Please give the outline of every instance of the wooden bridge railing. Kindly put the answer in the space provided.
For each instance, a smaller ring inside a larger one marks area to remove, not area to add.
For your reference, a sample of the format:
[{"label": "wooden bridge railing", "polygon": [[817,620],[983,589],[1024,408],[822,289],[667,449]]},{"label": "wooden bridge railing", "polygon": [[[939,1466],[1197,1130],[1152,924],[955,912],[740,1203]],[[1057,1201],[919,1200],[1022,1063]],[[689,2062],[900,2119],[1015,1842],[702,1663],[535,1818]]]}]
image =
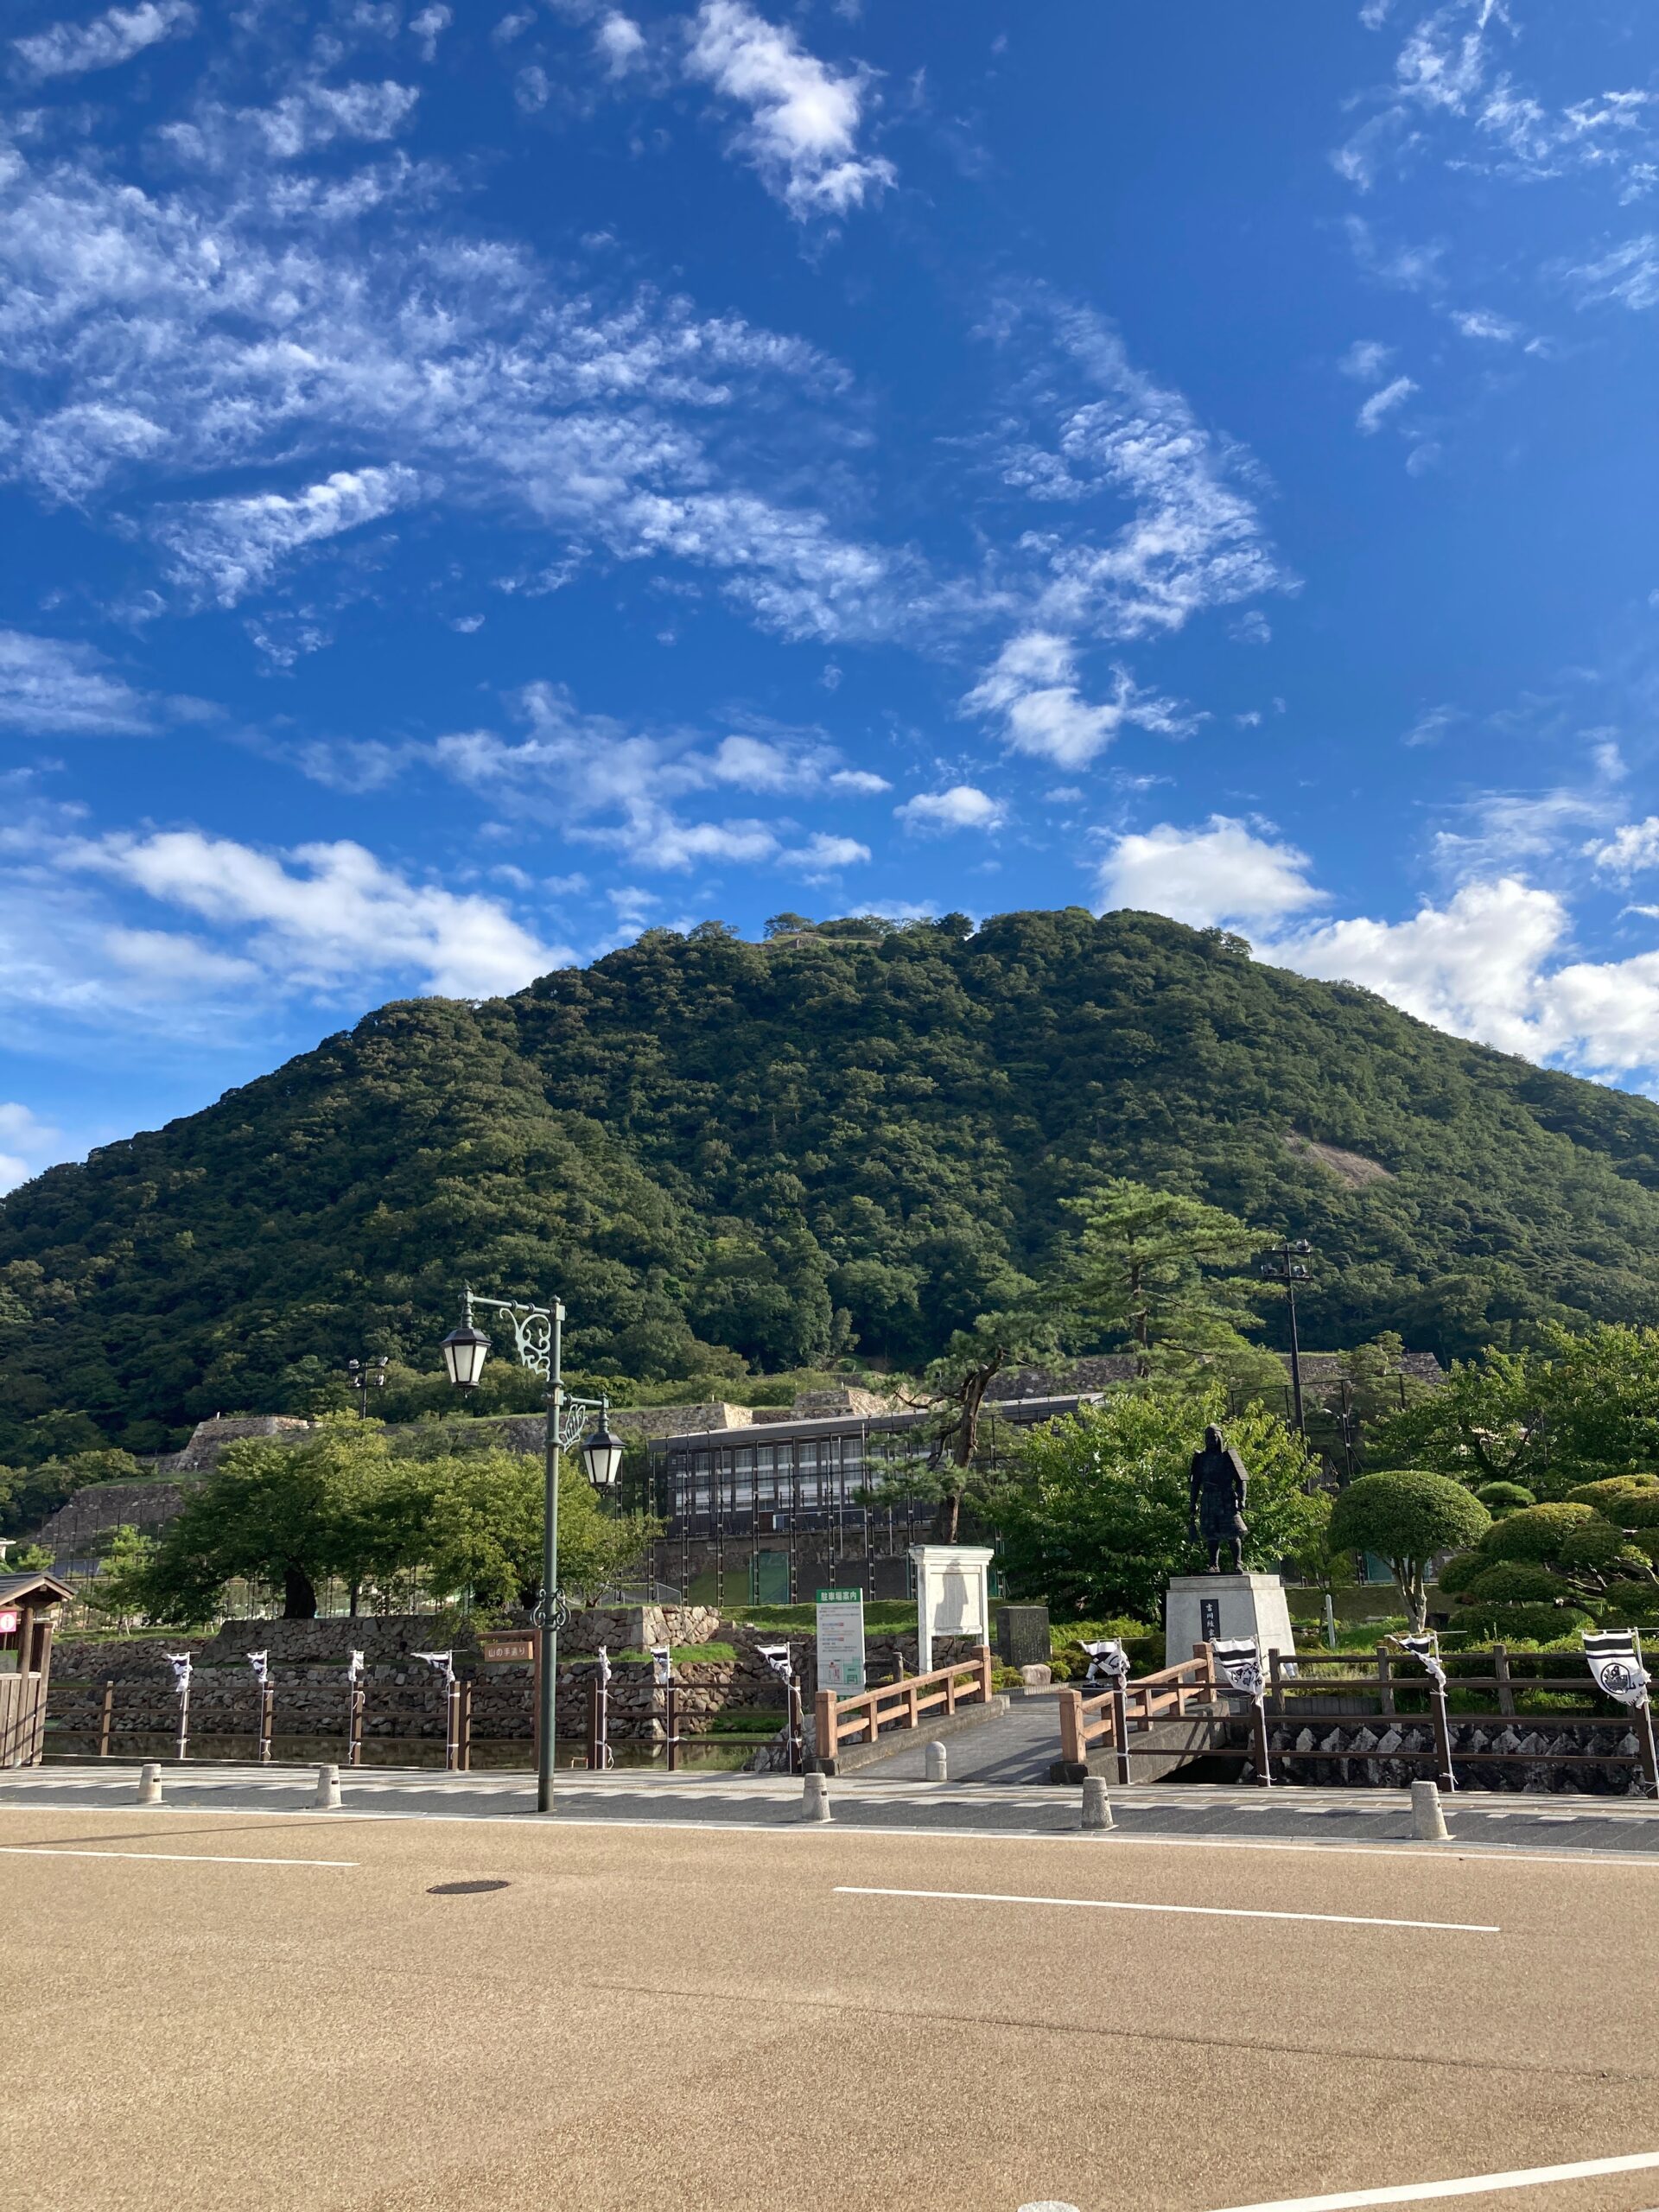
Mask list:
[{"label": "wooden bridge railing", "polygon": [[834,1759],[843,1745],[874,1743],[883,1731],[896,1725],[912,1731],[921,1726],[922,1716],[941,1711],[948,1716],[963,1706],[991,1702],[993,1660],[989,1647],[980,1647],[972,1658],[870,1690],[840,1697],[832,1690],[819,1690],[815,1705],[816,1753],[820,1759]]},{"label": "wooden bridge railing", "polygon": [[1088,1699],[1078,1690],[1063,1686],[1058,1697],[1062,1759],[1071,1764],[1085,1766],[1090,1749],[1100,1745],[1117,1751],[1120,1779],[1129,1779],[1130,1736],[1151,1730],[1157,1723],[1212,1713],[1219,1691],[1209,1644],[1195,1645],[1193,1658]]}]

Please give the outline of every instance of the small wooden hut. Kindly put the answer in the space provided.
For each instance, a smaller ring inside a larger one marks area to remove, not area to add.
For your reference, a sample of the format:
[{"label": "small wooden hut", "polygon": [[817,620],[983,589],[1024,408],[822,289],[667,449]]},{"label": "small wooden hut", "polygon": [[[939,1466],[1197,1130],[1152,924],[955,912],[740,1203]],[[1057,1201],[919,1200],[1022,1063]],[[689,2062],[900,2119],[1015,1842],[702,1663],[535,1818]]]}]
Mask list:
[{"label": "small wooden hut", "polygon": [[0,1768],[38,1764],[42,1754],[54,1627],[59,1607],[73,1594],[70,1586],[47,1573],[0,1574]]}]

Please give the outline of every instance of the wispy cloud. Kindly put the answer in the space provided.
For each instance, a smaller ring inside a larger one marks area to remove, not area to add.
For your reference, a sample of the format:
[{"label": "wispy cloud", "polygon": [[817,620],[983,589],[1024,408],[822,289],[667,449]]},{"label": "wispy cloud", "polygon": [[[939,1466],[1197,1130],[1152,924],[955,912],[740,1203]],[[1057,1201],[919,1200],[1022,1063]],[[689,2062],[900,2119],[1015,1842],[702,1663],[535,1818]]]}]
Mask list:
[{"label": "wispy cloud", "polygon": [[139,0],[132,8],[113,7],[86,23],[60,23],[10,42],[18,63],[26,73],[40,79],[79,74],[118,66],[161,41],[188,33],[196,26],[196,9],[187,0]]},{"label": "wispy cloud", "polygon": [[740,0],[703,0],[691,29],[687,57],[688,73],[750,111],[751,120],[736,137],[735,149],[754,169],[766,188],[798,218],[844,215],[880,197],[897,179],[892,162],[859,150],[858,141],[873,83],[868,71],[837,72],[805,49],[791,29],[773,24]]},{"label": "wispy cloud", "polygon": [[279,566],[302,550],[386,517],[420,496],[421,479],[410,469],[395,467],[340,472],[290,496],[275,493],[194,504],[163,515],[153,526],[153,534],[174,554],[175,577],[206,589],[219,605],[227,607],[264,586]]},{"label": "wispy cloud", "polygon": [[109,672],[96,652],[83,644],[31,635],[14,630],[0,630],[0,728],[23,734],[81,735],[144,734],[157,726],[154,706],[119,677]]},{"label": "wispy cloud", "polygon": [[1419,390],[1418,385],[1408,376],[1400,375],[1370,396],[1360,407],[1356,419],[1358,429],[1364,435],[1373,435],[1382,429],[1389,416],[1401,406]]}]

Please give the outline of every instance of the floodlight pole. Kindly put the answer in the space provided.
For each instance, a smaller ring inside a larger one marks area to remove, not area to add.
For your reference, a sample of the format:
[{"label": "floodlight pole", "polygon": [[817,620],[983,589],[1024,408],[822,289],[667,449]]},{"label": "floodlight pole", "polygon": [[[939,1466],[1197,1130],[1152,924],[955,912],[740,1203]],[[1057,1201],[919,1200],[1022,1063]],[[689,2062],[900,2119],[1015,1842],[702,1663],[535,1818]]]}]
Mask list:
[{"label": "floodlight pole", "polygon": [[1311,1280],[1308,1268],[1302,1263],[1313,1249],[1306,1240],[1292,1241],[1287,1236],[1272,1250],[1272,1260],[1262,1266],[1261,1274],[1268,1281],[1281,1283],[1287,1291],[1291,1346],[1291,1370],[1294,1429],[1306,1445],[1296,1300],[1296,1283],[1307,1284]]}]

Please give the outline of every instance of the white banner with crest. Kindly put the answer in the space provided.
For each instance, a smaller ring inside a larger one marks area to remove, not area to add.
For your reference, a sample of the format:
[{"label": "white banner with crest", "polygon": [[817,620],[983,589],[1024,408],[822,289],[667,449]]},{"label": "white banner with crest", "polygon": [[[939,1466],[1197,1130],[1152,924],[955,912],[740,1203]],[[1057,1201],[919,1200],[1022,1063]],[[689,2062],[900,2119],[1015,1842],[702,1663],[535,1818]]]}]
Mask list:
[{"label": "white banner with crest", "polygon": [[1257,1639],[1251,1637],[1213,1640],[1211,1646],[1217,1663],[1230,1689],[1259,1703],[1264,1696],[1263,1672]]},{"label": "white banner with crest", "polygon": [[1602,1693],[1632,1708],[1646,1705],[1650,1678],[1642,1663],[1639,1637],[1634,1630],[1583,1634],[1584,1651],[1592,1676]]}]

